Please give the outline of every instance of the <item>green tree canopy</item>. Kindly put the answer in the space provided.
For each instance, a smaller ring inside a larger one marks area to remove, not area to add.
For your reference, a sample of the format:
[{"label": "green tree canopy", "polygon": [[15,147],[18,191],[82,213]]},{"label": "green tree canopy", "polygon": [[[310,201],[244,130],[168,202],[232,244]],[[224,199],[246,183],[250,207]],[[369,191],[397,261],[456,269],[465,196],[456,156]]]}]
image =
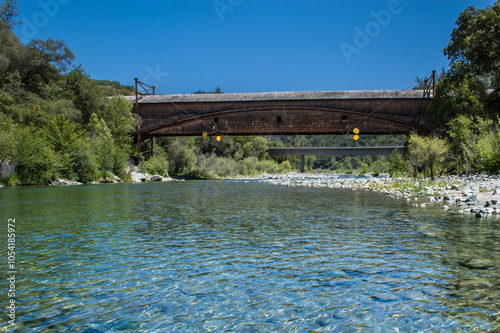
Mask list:
[{"label": "green tree canopy", "polygon": [[[477,75],[493,75],[498,79],[500,75],[500,1],[497,1],[493,6],[489,6],[484,9],[477,9],[471,6],[461,13],[456,23],[458,27],[453,30],[451,36],[451,40],[448,45],[444,50],[445,54],[449,59],[456,74],[471,73]],[[454,66],[457,62],[461,66]]]},{"label": "green tree canopy", "polygon": [[21,21],[15,19],[15,17],[17,17],[19,13],[19,6],[17,2],[17,1],[10,0],[6,0],[1,4],[0,5],[0,22],[4,24],[10,29],[13,26],[17,25],[21,23]]}]

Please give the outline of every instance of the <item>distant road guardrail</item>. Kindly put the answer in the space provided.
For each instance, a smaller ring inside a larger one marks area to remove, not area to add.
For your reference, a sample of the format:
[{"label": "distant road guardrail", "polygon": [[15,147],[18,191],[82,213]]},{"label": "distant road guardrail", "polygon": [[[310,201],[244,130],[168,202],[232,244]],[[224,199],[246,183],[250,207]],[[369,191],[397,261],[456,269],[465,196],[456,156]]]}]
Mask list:
[{"label": "distant road guardrail", "polygon": [[268,153],[275,156],[297,155],[301,156],[301,172],[304,172],[304,156],[308,155],[321,156],[319,155],[328,156],[338,155],[343,156],[351,156],[374,155],[390,155],[396,149],[404,149],[404,146],[385,146],[381,147],[275,147],[269,148]]}]

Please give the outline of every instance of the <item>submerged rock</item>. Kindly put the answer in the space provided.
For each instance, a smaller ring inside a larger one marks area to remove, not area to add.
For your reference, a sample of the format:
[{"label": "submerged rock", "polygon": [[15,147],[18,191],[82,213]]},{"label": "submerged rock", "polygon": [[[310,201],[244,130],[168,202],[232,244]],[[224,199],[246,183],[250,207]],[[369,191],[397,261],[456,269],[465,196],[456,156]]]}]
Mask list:
[{"label": "submerged rock", "polygon": [[481,259],[477,258],[475,259],[471,259],[464,262],[460,262],[460,266],[461,265],[468,268],[475,269],[487,269],[494,266],[491,260],[485,259]]}]

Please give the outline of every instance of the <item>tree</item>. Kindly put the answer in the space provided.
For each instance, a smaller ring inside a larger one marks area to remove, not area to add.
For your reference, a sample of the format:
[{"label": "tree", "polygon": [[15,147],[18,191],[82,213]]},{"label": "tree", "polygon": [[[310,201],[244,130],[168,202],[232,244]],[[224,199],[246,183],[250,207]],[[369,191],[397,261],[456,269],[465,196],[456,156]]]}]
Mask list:
[{"label": "tree", "polygon": [[90,144],[96,154],[96,160],[100,169],[104,172],[104,177],[106,177],[107,171],[111,171],[115,165],[115,161],[116,147],[114,143],[113,138],[109,129],[103,119],[99,119],[96,114],[92,114],[89,124]]},{"label": "tree", "polygon": [[500,126],[492,120],[475,117],[460,115],[449,123],[450,130],[448,139],[451,149],[454,154],[456,167],[458,171],[467,173],[474,172],[498,172],[500,169]]},{"label": "tree", "polygon": [[0,88],[1,89],[3,88],[7,76],[15,72],[18,68],[20,63],[21,63],[20,59],[23,52],[23,46],[19,40],[19,38],[0,21]]},{"label": "tree", "polygon": [[486,92],[484,84],[474,77],[468,77],[461,80],[454,80],[446,78],[437,83],[434,103],[429,107],[425,121],[427,127],[436,134],[443,135],[448,128],[447,124],[453,119],[459,115],[476,116],[485,116],[483,99]]},{"label": "tree", "polygon": [[77,67],[70,72],[62,76],[58,84],[62,87],[64,97],[73,101],[74,106],[81,112],[81,117],[80,122],[85,125],[89,123],[92,114],[96,114],[99,118],[102,114],[104,107],[104,96],[102,91],[96,83],[90,79],[89,75],[86,73],[82,67]]},{"label": "tree", "polygon": [[111,133],[117,145],[120,149],[126,150],[131,146],[132,140],[130,134],[134,129],[133,125],[134,119],[132,112],[133,105],[123,97],[114,97],[109,99],[103,111],[103,118]]},{"label": "tree", "polygon": [[210,91],[200,90],[194,92],[194,94],[221,94],[223,93],[220,87],[218,85],[214,91]]},{"label": "tree", "polygon": [[500,114],[500,1],[496,1],[493,6],[489,6],[484,9],[477,9],[471,6],[461,13],[456,23],[458,27],[453,30],[449,44],[443,51],[450,61],[451,70],[449,72],[450,79],[460,81],[469,78],[483,78],[483,85],[486,86],[484,78],[486,78],[495,92],[487,95],[483,94],[483,103],[489,113],[488,117],[493,119]]},{"label": "tree", "polygon": [[414,169],[414,176],[416,176],[416,171],[419,167],[425,170],[429,169],[431,178],[434,179],[434,167],[440,163],[444,162],[445,157],[448,150],[445,141],[435,137],[422,137],[417,134],[411,134],[409,140],[409,160]]},{"label": "tree", "polygon": [[[408,171],[408,165],[405,160],[404,162],[403,156],[399,151],[398,149],[395,149],[392,153],[391,155],[389,168],[389,172],[392,176],[398,173],[403,173]],[[363,163],[366,167],[367,167],[367,164]]]},{"label": "tree", "polygon": [[451,40],[448,45],[444,50],[445,55],[447,56],[452,64],[460,63],[460,67],[455,67],[453,73],[456,74],[471,74],[480,75],[487,74],[495,76],[497,80],[500,76],[500,1],[497,1],[493,6],[489,6],[484,9],[477,9],[471,6],[460,14],[456,23],[458,27],[453,30],[451,36]]},{"label": "tree", "polygon": [[153,157],[146,161],[141,164],[141,171],[149,174],[154,175],[158,174],[165,177],[168,177],[168,173],[169,165],[165,158],[159,154],[155,154]]},{"label": "tree", "polygon": [[22,183],[26,185],[29,184],[37,184],[41,185],[45,184],[51,179],[55,177],[60,161],[50,146],[41,132],[36,127],[26,127],[17,130],[15,134],[16,146],[13,161],[16,165],[16,171],[19,176]]},{"label": "tree", "polygon": [[20,24],[22,22],[14,18],[17,17],[19,13],[19,6],[17,2],[17,1],[10,0],[6,0],[1,4],[0,5],[0,21],[2,21],[9,29],[16,25]]},{"label": "tree", "polygon": [[0,178],[4,177],[3,170],[4,170],[4,166],[11,162],[14,156],[15,149],[14,130],[14,123],[10,117],[0,113]]},{"label": "tree", "polygon": [[45,134],[48,142],[53,150],[60,156],[61,162],[59,171],[63,177],[74,178],[75,161],[81,138],[83,134],[80,128],[75,124],[68,121],[64,115],[59,115],[52,121],[48,125],[45,130]]},{"label": "tree", "polygon": [[56,81],[60,75],[66,72],[70,67],[74,59],[74,55],[68,47],[62,41],[58,40],[48,39],[47,41],[37,40],[33,40],[25,47],[21,50],[19,62],[16,68],[19,72],[22,78],[22,82],[27,90],[35,93],[40,94],[43,85]]},{"label": "tree", "polygon": [[186,140],[180,139],[170,139],[167,154],[169,166],[169,173],[174,175],[179,174],[188,174],[198,161],[196,154],[194,143],[194,140],[191,138]]}]

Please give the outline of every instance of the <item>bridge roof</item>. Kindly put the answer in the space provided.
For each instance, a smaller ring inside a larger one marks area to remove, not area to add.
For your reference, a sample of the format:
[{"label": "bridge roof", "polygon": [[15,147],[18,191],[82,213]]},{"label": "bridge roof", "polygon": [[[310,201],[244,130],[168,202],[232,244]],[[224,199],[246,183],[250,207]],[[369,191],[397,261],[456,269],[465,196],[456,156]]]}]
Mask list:
[{"label": "bridge roof", "polygon": [[[254,93],[234,93],[212,94],[187,94],[165,95],[150,95],[144,96],[140,99],[140,103],[168,103],[172,102],[176,103],[189,102],[218,102],[241,101],[258,101],[281,100],[313,100],[336,99],[408,99],[423,98],[423,90],[376,90],[372,91],[327,91],[295,92],[276,92]],[[135,100],[134,96],[131,101]]]}]

